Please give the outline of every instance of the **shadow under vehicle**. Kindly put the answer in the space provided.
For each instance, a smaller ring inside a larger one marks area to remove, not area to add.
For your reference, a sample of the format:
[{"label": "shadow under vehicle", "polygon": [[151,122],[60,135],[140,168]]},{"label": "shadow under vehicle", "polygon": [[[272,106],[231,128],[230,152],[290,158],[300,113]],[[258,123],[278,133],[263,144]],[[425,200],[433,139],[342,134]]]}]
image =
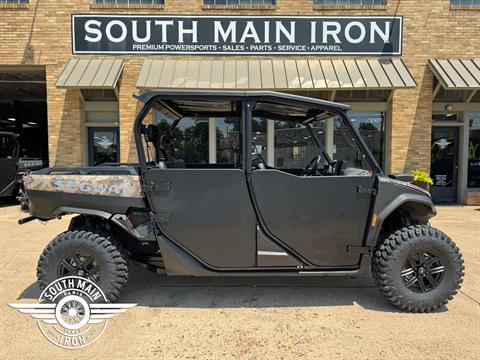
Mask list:
[{"label": "shadow under vehicle", "polygon": [[20,144],[15,133],[9,132],[0,132],[0,198],[6,199],[17,198],[20,202],[22,209],[28,209],[28,200],[25,195],[22,180],[22,176],[27,172],[42,169],[44,162],[40,159],[20,158]]},{"label": "shadow under vehicle", "polygon": [[[56,237],[45,249],[39,260],[37,271],[39,283],[42,288],[57,278],[70,275],[87,277],[97,282],[112,302],[118,297],[128,278],[128,259],[161,273],[184,276],[292,276],[314,276],[355,275],[371,271],[376,284],[391,303],[405,310],[421,312],[433,311],[447,303],[459,289],[464,273],[463,260],[459,250],[447,235],[429,226],[428,220],[437,214],[428,192],[392,176],[384,174],[347,115],[348,105],[281,93],[233,91],[165,91],[144,92],[136,98],[145,104],[135,119],[134,132],[139,164],[111,164],[82,168],[48,168],[27,175],[24,181],[27,194],[31,202],[31,216],[18,222],[22,223],[36,219],[45,221],[67,214],[78,214],[71,222],[68,230]],[[234,156],[227,163],[185,162],[181,154],[176,131],[186,119],[217,118],[237,119],[231,135],[235,142]],[[270,153],[265,161],[256,128],[261,119],[280,123],[283,142],[294,134],[300,139],[290,153],[296,160],[293,167],[275,167]],[[166,121],[159,124],[142,124],[153,108]],[[312,156],[300,168],[298,158]],[[333,139],[339,143],[333,148],[325,145]]]}]

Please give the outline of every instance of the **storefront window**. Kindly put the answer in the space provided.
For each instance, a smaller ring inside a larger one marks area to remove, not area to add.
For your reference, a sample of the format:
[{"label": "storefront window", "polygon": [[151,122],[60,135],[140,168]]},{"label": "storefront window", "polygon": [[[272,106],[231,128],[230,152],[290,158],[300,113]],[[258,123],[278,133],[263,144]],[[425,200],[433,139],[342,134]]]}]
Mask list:
[{"label": "storefront window", "polygon": [[108,5],[112,4],[117,5],[140,5],[138,4],[145,5],[162,5],[164,4],[164,0],[92,0],[92,3],[98,5]]},{"label": "storefront window", "polygon": [[439,114],[433,114],[432,117],[432,121],[435,122],[455,122],[462,121],[462,117],[461,114],[457,113],[443,113]]},{"label": "storefront window", "polygon": [[468,159],[468,187],[480,188],[480,112],[470,112],[469,129]]},{"label": "storefront window", "polygon": [[88,130],[89,158],[89,166],[95,166],[107,163],[115,163],[119,162],[119,127],[89,127]]},{"label": "storefront window", "polygon": [[385,5],[385,0],[314,0],[314,4],[317,5]]},{"label": "storefront window", "polygon": [[349,116],[354,127],[359,131],[360,135],[366,143],[381,168],[383,168],[384,164],[385,133],[385,112],[350,112]]},{"label": "storefront window", "polygon": [[276,4],[276,0],[203,0],[203,4],[206,5],[274,5]]},{"label": "storefront window", "polygon": [[239,118],[227,117],[229,118],[219,118],[215,119],[216,123],[216,139],[217,143],[216,150],[216,162],[218,163],[239,164],[240,158],[240,145],[239,141],[240,125]]},{"label": "storefront window", "polygon": [[29,2],[29,0],[0,0],[0,4],[14,4],[12,5],[19,4],[28,4]]},{"label": "storefront window", "polygon": [[[196,118],[187,117],[181,119],[177,126],[172,130],[173,142],[173,148],[174,154],[170,154],[176,159],[181,159],[187,164],[207,164],[210,162],[209,153],[210,142],[214,141],[210,138],[209,129],[209,118],[200,117]],[[210,118],[215,121],[216,129],[216,163],[231,164],[235,167],[239,164],[240,160],[239,128],[240,124],[239,118],[233,117],[222,117],[220,118]],[[162,135],[166,133],[166,127],[172,125],[172,119],[166,119],[162,114],[157,113],[157,123],[159,127],[159,131]]]},{"label": "storefront window", "polygon": [[451,5],[454,6],[480,6],[480,0],[450,0]]}]

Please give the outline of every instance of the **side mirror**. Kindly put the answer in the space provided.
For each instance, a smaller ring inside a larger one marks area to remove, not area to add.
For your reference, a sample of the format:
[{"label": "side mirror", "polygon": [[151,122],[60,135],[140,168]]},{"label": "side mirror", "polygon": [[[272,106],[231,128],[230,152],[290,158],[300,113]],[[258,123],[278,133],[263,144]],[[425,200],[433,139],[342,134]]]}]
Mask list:
[{"label": "side mirror", "polygon": [[410,183],[413,182],[413,176],[412,176],[409,174],[392,174],[388,175],[390,178],[395,179],[401,181]]}]

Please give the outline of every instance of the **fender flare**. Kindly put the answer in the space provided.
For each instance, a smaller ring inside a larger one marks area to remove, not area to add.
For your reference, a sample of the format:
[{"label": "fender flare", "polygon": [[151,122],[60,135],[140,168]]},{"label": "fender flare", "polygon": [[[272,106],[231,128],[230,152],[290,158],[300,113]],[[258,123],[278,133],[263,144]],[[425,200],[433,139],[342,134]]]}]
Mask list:
[{"label": "fender flare", "polygon": [[53,213],[52,211],[52,218],[55,217],[59,216],[63,214],[69,214],[88,215],[95,216],[108,220],[112,217],[112,214],[103,211],[83,208],[69,207],[57,207]]},{"label": "fender flare", "polygon": [[377,219],[375,227],[370,227],[368,238],[367,236],[366,246],[375,246],[376,243],[380,234],[380,231],[385,220],[396,210],[403,205],[407,203],[416,203],[425,206],[428,210],[429,218],[434,217],[437,213],[431,199],[424,196],[426,195],[414,194],[403,194],[399,195],[392,200],[388,205],[384,207],[382,211],[377,214]]}]

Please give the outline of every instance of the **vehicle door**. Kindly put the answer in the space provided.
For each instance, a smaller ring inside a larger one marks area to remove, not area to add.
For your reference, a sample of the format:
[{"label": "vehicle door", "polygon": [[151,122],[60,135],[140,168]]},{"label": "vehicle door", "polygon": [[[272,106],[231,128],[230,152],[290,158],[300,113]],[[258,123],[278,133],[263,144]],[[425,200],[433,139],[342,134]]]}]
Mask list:
[{"label": "vehicle door", "polygon": [[147,183],[152,185],[152,206],[156,214],[157,223],[168,238],[207,266],[218,268],[245,268],[254,266],[256,259],[256,218],[250,199],[244,170],[241,166],[240,155],[240,118],[182,118],[174,132],[176,155],[176,161],[165,161],[166,168],[154,168],[147,170],[144,176]]},{"label": "vehicle door", "polygon": [[[13,134],[0,134],[0,193],[2,193],[15,179],[17,171],[17,166],[19,146],[17,140],[15,139]],[[9,194],[2,194],[5,195],[11,195]]]},{"label": "vehicle door", "polygon": [[[348,246],[361,246],[365,234],[375,176],[370,172],[352,171],[347,175],[313,176],[304,176],[302,168],[319,153],[318,147],[314,144],[308,131],[300,126],[277,121],[269,128],[275,130],[264,136],[263,132],[270,126],[257,126],[262,121],[274,121],[253,118],[252,139],[258,149],[263,148],[263,159],[269,162],[267,169],[256,169],[252,171],[251,180],[255,200],[267,233],[278,242],[312,264],[320,267],[355,266],[359,261],[359,255],[347,252]],[[336,126],[318,126],[314,131],[324,143],[329,128],[335,133],[330,136],[330,149],[334,159],[346,161],[346,167],[362,167],[366,163],[358,148],[349,146],[344,140],[352,141],[351,137],[345,137]]]}]

